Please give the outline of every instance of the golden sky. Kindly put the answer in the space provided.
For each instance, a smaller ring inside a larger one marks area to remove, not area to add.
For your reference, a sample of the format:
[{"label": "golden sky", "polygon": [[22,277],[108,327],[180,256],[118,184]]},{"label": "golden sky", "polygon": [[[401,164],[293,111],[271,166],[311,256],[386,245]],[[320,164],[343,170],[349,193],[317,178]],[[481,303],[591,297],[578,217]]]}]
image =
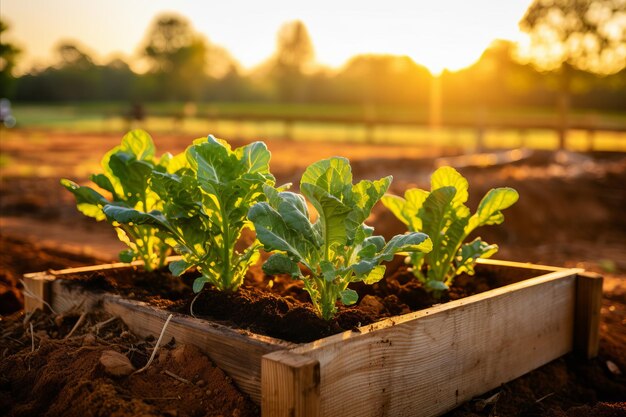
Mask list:
[{"label": "golden sky", "polygon": [[9,38],[25,50],[20,68],[25,69],[34,63],[48,64],[53,48],[62,40],[76,40],[99,60],[105,60],[116,54],[131,57],[138,52],[138,47],[155,15],[161,12],[174,11],[188,18],[196,30],[202,33],[212,42],[226,48],[246,68],[251,68],[268,58],[274,50],[276,33],[284,22],[301,19],[310,31],[318,63],[338,68],[352,56],[362,53],[384,53],[407,55],[436,73],[444,68],[455,70],[472,64],[495,38],[517,40],[521,37],[518,24],[531,0],[417,0],[409,1],[387,0],[318,0],[304,3],[291,0],[274,0],[252,1],[229,0],[224,2],[179,0],[2,0],[0,13],[11,27]]}]

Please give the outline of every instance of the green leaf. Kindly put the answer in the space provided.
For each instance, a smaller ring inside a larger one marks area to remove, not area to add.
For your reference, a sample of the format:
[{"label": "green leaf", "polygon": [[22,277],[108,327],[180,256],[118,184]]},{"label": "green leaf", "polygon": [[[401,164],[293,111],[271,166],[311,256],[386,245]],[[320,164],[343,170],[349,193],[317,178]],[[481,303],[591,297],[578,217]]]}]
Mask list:
[{"label": "green leaf", "polygon": [[396,253],[401,252],[422,252],[429,253],[433,248],[433,244],[429,236],[424,233],[416,232],[411,232],[406,234],[394,236],[383,248],[379,256],[382,260],[391,261]]},{"label": "green leaf", "polygon": [[123,191],[124,199],[128,201],[131,206],[135,206],[137,202],[145,200],[148,186],[148,178],[152,175],[153,166],[146,162],[138,160],[129,154],[119,152],[111,155],[109,162],[110,168],[112,172],[118,179]]},{"label": "green leaf", "polygon": [[456,191],[453,201],[453,206],[455,207],[466,202],[468,198],[468,187],[469,189],[468,181],[457,171],[451,167],[445,166],[437,169],[433,174],[431,178],[431,192],[443,187],[454,187]]},{"label": "green leaf", "polygon": [[375,181],[363,180],[352,187],[352,196],[351,200],[352,212],[349,216],[349,220],[354,223],[353,228],[356,228],[368,218],[374,205],[381,199],[391,184],[392,178],[393,177],[389,176]]},{"label": "green leaf", "polygon": [[190,166],[197,176],[199,183],[206,192],[211,193],[216,192],[215,186],[219,184],[224,184],[242,174],[241,166],[238,163],[236,155],[231,151],[222,143],[209,136],[206,142],[193,145],[186,152]]},{"label": "green leaf", "polygon": [[323,276],[326,282],[333,282],[337,275],[337,271],[332,263],[326,260],[324,260],[320,262],[320,268]]},{"label": "green leaf", "polygon": [[167,173],[174,174],[183,169],[188,167],[187,159],[185,153],[181,153],[174,156],[168,153],[164,154],[159,162],[159,166],[164,167]]},{"label": "green leaf", "polygon": [[474,275],[474,267],[475,263],[478,258],[489,258],[498,251],[498,245],[490,245],[479,238],[477,238],[473,241],[462,245],[455,261],[456,267],[456,273],[457,275],[465,272],[470,275]]},{"label": "green leaf", "polygon": [[374,245],[374,248],[375,246],[377,252],[381,250],[382,250],[385,245],[385,241],[384,237],[380,236],[372,236],[365,238],[363,242],[364,245]]},{"label": "green leaf", "polygon": [[315,185],[341,201],[346,194],[352,189],[352,174],[349,162],[346,158],[338,157],[331,158],[319,161],[307,167],[301,179],[301,191],[304,184]]},{"label": "green leaf", "polygon": [[236,153],[245,165],[246,171],[251,173],[270,174],[269,167],[269,163],[271,158],[271,154],[268,150],[264,142],[255,142],[238,149],[237,148]]},{"label": "green leaf", "polygon": [[355,304],[358,300],[358,293],[355,291],[351,289],[347,289],[340,292],[340,296],[341,302],[345,305],[350,305]]},{"label": "green leaf", "polygon": [[106,217],[102,210],[103,206],[109,203],[109,201],[97,192],[89,187],[80,186],[77,184],[67,179],[62,179],[61,184],[68,190],[74,194],[77,204],[77,209],[86,216],[94,218],[98,221],[106,219]]},{"label": "green leaf", "polygon": [[404,208],[407,202],[404,198],[394,195],[389,194],[382,197],[381,201],[385,207],[389,209],[401,222],[408,226],[410,223],[410,217],[406,216],[405,217]]},{"label": "green leaf", "polygon": [[281,251],[286,252],[299,262],[301,262],[310,267],[307,262],[308,257],[303,245],[306,241],[298,239],[298,235],[292,230],[290,230],[278,212],[271,207],[268,203],[263,202],[255,204],[250,210],[248,217],[254,224],[257,236],[267,251]]},{"label": "green leaf", "polygon": [[123,152],[131,153],[138,160],[148,160],[154,158],[156,150],[151,136],[146,132],[140,129],[130,130],[123,138],[120,149]]},{"label": "green leaf", "polygon": [[477,227],[485,225],[501,224],[504,220],[504,216],[501,211],[513,205],[518,200],[519,196],[516,190],[506,187],[508,188],[501,188],[491,189],[480,202],[476,213],[471,218],[468,227],[468,233]]},{"label": "green leaf", "polygon": [[287,255],[280,253],[276,253],[271,255],[263,265],[263,270],[267,275],[288,274],[294,278],[298,278],[301,274],[300,270],[296,262],[292,261]]},{"label": "green leaf", "polygon": [[210,282],[210,280],[204,276],[203,276],[196,278],[193,283],[192,288],[194,293],[199,293],[204,288],[205,284]]},{"label": "green leaf", "polygon": [[320,187],[306,183],[301,185],[301,191],[311,202],[317,211],[319,216],[316,224],[321,236],[322,241],[327,249],[330,250],[337,246],[344,246],[347,242],[346,221],[351,209],[346,206],[336,197]]},{"label": "green leaf", "polygon": [[384,275],[386,268],[384,265],[379,265],[375,267],[374,267],[369,273],[363,280],[364,284],[371,285],[381,280],[384,276]]},{"label": "green leaf", "polygon": [[165,202],[165,206],[164,210],[168,212],[168,217],[180,218],[196,216],[202,208],[200,192],[194,193],[197,185],[191,177],[187,175],[182,177],[176,174],[164,173],[153,171],[150,181],[150,184],[154,192]]},{"label": "green leaf", "polygon": [[121,262],[125,263],[129,263],[135,260],[136,255],[134,251],[130,249],[125,249],[127,250],[122,250],[119,254],[119,258]]},{"label": "green leaf", "polygon": [[96,185],[105,190],[108,191],[113,195],[114,199],[118,199],[117,195],[113,186],[109,178],[103,174],[95,174],[90,177],[90,178]]},{"label": "green leaf", "polygon": [[137,225],[148,224],[156,226],[161,226],[169,230],[173,228],[172,227],[160,211],[152,211],[148,213],[125,207],[109,204],[103,208],[104,213],[110,218],[122,224],[127,224],[132,223]]},{"label": "green leaf", "polygon": [[317,246],[321,245],[320,238],[317,234],[309,220],[309,215],[305,200],[302,196],[289,192],[280,192],[277,197],[279,199],[276,208],[287,226],[291,229],[301,234],[301,237]]},{"label": "green leaf", "polygon": [[423,222],[421,216],[418,215],[430,193],[427,191],[419,189],[410,189],[405,192],[406,203],[403,209],[403,215],[409,220],[408,231],[420,232],[424,231]]},{"label": "green leaf", "polygon": [[452,210],[452,202],[456,193],[456,189],[451,186],[445,186],[432,191],[425,200],[420,212],[424,227],[423,231],[432,238],[435,248],[441,240],[441,232],[443,231]]},{"label": "green leaf", "polygon": [[168,266],[171,273],[175,276],[180,276],[187,270],[192,266],[184,260],[178,260],[176,261],[170,262]]}]

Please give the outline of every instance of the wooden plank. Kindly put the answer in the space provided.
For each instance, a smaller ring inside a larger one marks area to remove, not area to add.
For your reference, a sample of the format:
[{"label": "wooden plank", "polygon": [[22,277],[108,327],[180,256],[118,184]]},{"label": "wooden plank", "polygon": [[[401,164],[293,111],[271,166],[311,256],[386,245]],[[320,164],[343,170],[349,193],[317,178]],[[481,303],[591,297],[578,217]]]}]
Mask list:
[{"label": "wooden plank", "polygon": [[320,366],[318,361],[304,355],[299,355],[284,351],[278,351],[264,356],[262,360],[262,417],[320,417]]},{"label": "wooden plank", "polygon": [[50,285],[52,280],[53,280],[44,273],[38,273],[36,274],[29,274],[24,276],[24,283],[25,287],[23,292],[24,296],[24,308],[25,312],[31,312],[38,309],[47,310],[45,303],[50,303],[51,297]]},{"label": "wooden plank", "polygon": [[603,277],[596,273],[582,272],[577,275],[576,290],[576,308],[574,336],[574,351],[579,355],[588,359],[596,357],[599,349],[599,340],[600,314],[602,299],[602,291]]},{"label": "wooden plank", "polygon": [[[229,375],[242,391],[248,394],[257,404],[261,404],[261,358],[268,353],[297,346],[292,343],[242,330],[234,329],[224,325],[175,313],[167,328],[164,341],[174,337],[178,343],[193,344],[204,352],[225,372]],[[159,335],[166,319],[170,312],[153,307],[143,302],[125,299],[119,296],[106,293],[96,293],[66,286],[61,279],[57,279],[52,286],[54,295],[52,304],[56,311],[65,311],[77,308],[88,310],[100,308],[114,316],[120,317],[133,332],[141,337]]]},{"label": "wooden plank", "polygon": [[[137,268],[144,265],[143,261],[134,261],[130,263],[122,263],[122,262],[107,264],[93,265],[81,267],[75,267],[58,270],[51,270],[44,272],[38,272],[25,274],[24,277],[51,276],[51,277],[72,274],[76,274],[88,272],[94,272],[106,270],[117,269]],[[180,256],[170,256],[165,259],[167,263],[182,259]]]},{"label": "wooden plank", "polygon": [[[526,273],[543,270],[546,274],[487,292],[375,323],[355,331],[339,334],[307,344],[297,345],[177,314],[170,323],[166,337],[175,337],[179,342],[194,344],[210,355],[255,402],[262,404],[263,412],[269,416],[285,416],[283,410],[305,416],[334,415],[353,416],[438,415],[471,398],[525,373],[571,350],[574,338],[574,307],[576,303],[577,276],[582,270],[487,260],[480,262],[483,267],[499,269],[518,268]],[[159,334],[168,313],[139,302],[104,293],[99,294],[67,287],[59,279],[51,285],[53,308],[64,310],[80,306],[86,309],[101,308],[122,318],[134,332],[142,336]],[[76,268],[54,273],[58,279],[67,273],[76,273]],[[111,264],[108,268],[127,268],[127,265]],[[81,270],[91,272],[103,268],[91,267]]]},{"label": "wooden plank", "polygon": [[502,267],[507,267],[525,269],[540,270],[545,271],[556,272],[560,271],[571,270],[570,268],[566,268],[551,266],[520,262],[499,260],[495,259],[488,258],[486,259],[480,258],[475,261],[479,265],[488,265]]},{"label": "wooden plank", "polygon": [[347,332],[293,349],[291,353],[301,353],[318,360],[321,368],[321,415],[352,416],[431,416],[441,414],[478,395],[516,378],[572,350],[574,309],[576,300],[576,274],[581,270],[564,270],[396,318],[361,329],[362,333]]}]

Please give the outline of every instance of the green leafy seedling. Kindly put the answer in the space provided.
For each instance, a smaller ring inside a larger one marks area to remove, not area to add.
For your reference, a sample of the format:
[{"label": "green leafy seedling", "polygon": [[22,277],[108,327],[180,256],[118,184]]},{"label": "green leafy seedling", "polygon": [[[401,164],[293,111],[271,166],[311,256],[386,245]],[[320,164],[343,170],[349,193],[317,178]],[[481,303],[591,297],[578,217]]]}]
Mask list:
[{"label": "green leafy seedling", "polygon": [[168,153],[157,159],[155,155],[156,151],[153,141],[149,134],[141,130],[132,130],[124,136],[120,144],[105,154],[101,162],[103,173],[90,175],[91,181],[110,194],[110,200],[89,186],[81,186],[68,179],[62,179],[61,184],[75,196],[78,210],[85,215],[98,221],[109,220],[114,227],[120,240],[129,247],[120,253],[120,261],[129,262],[136,260],[143,260],[146,270],[153,270],[163,267],[171,248],[165,241],[165,235],[153,226],[140,224],[122,224],[108,217],[103,210],[104,206],[111,205],[146,212],[163,208],[163,202],[151,188],[148,181],[154,171],[166,173],[178,169],[182,161],[180,157],[173,157]]},{"label": "green leafy seedling", "polygon": [[[391,176],[375,181],[365,180],[353,185],[351,168],[346,158],[334,157],[313,164],[306,169],[300,183],[301,195],[291,192],[280,192],[269,187],[263,187],[269,201],[255,204],[250,210],[248,217],[253,222],[258,238],[267,251],[274,252],[263,265],[264,271],[269,274],[285,273],[303,281],[306,289],[319,316],[328,321],[336,314],[336,303],[339,298],[344,305],[354,304],[358,299],[358,294],[347,286],[352,282],[375,283],[383,277],[386,268],[380,262],[391,260],[395,253],[402,251],[415,252],[428,252],[431,248],[431,241],[425,233],[411,233],[395,236],[386,244],[384,237],[373,235],[374,229],[364,223],[374,206],[385,193],[391,182]],[[317,212],[317,220],[311,222],[305,198],[309,200]],[[307,271],[303,273],[299,265],[305,266]]]},{"label": "green leafy seedling", "polygon": [[271,189],[276,182],[269,169],[270,153],[264,143],[256,142],[233,150],[225,141],[210,136],[206,139],[198,139],[185,152],[187,164],[175,173],[154,171],[150,180],[151,187],[164,202],[162,209],[146,212],[116,205],[109,205],[104,208],[105,214],[122,224],[139,224],[154,227],[168,236],[167,240],[183,258],[169,264],[172,274],[179,275],[195,265],[202,275],[193,284],[194,292],[200,292],[206,283],[213,284],[217,289],[225,291],[236,291],[242,283],[249,266],[258,260],[261,243],[255,242],[240,252],[235,248],[245,227],[251,226],[246,217],[251,205],[264,200],[263,185]]},{"label": "green leafy seedling", "polygon": [[438,294],[449,289],[455,277],[464,272],[473,275],[476,259],[489,257],[497,252],[498,246],[494,244],[490,245],[478,238],[468,243],[463,243],[476,228],[481,226],[501,224],[504,220],[503,210],[513,205],[519,198],[517,191],[511,188],[492,188],[482,199],[475,214],[471,215],[470,210],[465,204],[468,198],[468,181],[452,167],[441,167],[434,172],[431,178],[431,192],[420,189],[410,189],[405,192],[404,198],[393,195],[387,195],[382,198],[383,204],[412,231],[419,231],[428,234],[432,238],[433,248],[430,253],[411,253],[410,258],[414,275],[424,284],[426,289]]}]

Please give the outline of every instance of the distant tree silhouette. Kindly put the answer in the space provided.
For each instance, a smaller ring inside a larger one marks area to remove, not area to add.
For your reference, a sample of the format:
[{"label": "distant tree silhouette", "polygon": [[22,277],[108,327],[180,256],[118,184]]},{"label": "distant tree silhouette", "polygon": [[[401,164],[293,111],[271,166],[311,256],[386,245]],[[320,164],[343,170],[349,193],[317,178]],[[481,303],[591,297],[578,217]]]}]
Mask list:
[{"label": "distant tree silhouette", "polygon": [[366,54],[352,57],[338,75],[338,88],[344,90],[348,99],[361,101],[368,107],[374,106],[396,104],[413,104],[426,105],[428,98],[428,90],[432,76],[426,68],[417,64],[410,58],[406,56],[402,56],[371,54]]},{"label": "distant tree silhouette", "polygon": [[6,41],[6,33],[10,27],[4,21],[0,20],[0,97],[11,97],[15,83],[15,79],[13,75],[13,70],[15,66],[17,57],[18,57],[21,51],[17,46]]},{"label": "distant tree silhouette", "polygon": [[53,67],[47,69],[43,74],[48,80],[47,84],[49,88],[56,85],[54,95],[61,100],[84,100],[99,93],[100,87],[100,76],[97,66],[95,65],[91,56],[79,46],[72,42],[67,41],[58,45],[55,52],[56,58],[56,62]]},{"label": "distant tree silhouette", "polygon": [[314,54],[314,49],[307,29],[303,22],[297,20],[285,24],[280,29],[277,36],[277,47],[274,59],[274,64],[272,70],[278,91],[279,98],[284,101],[303,101],[306,89],[305,83],[306,79],[305,74],[307,69],[313,64]]},{"label": "distant tree silhouette", "polygon": [[93,59],[77,45],[70,42],[59,44],[56,51],[58,58],[56,66],[60,68],[88,69],[94,65]]},{"label": "distant tree silhouette", "polygon": [[536,0],[531,4],[519,26],[530,35],[530,47],[526,55],[536,67],[542,70],[553,70],[559,72],[560,83],[558,105],[561,122],[560,135],[560,147],[565,148],[567,125],[567,116],[570,106],[570,96],[573,68],[600,74],[610,74],[618,72],[626,67],[626,31],[623,24],[626,19],[626,9],[622,0]]},{"label": "distant tree silhouette", "polygon": [[206,80],[205,70],[208,44],[206,40],[195,32],[187,20],[177,15],[167,14],[157,18],[149,30],[143,52],[150,66],[150,72],[154,78],[149,85],[153,92],[160,91],[160,99],[179,99],[186,100],[199,98],[203,84]]}]

